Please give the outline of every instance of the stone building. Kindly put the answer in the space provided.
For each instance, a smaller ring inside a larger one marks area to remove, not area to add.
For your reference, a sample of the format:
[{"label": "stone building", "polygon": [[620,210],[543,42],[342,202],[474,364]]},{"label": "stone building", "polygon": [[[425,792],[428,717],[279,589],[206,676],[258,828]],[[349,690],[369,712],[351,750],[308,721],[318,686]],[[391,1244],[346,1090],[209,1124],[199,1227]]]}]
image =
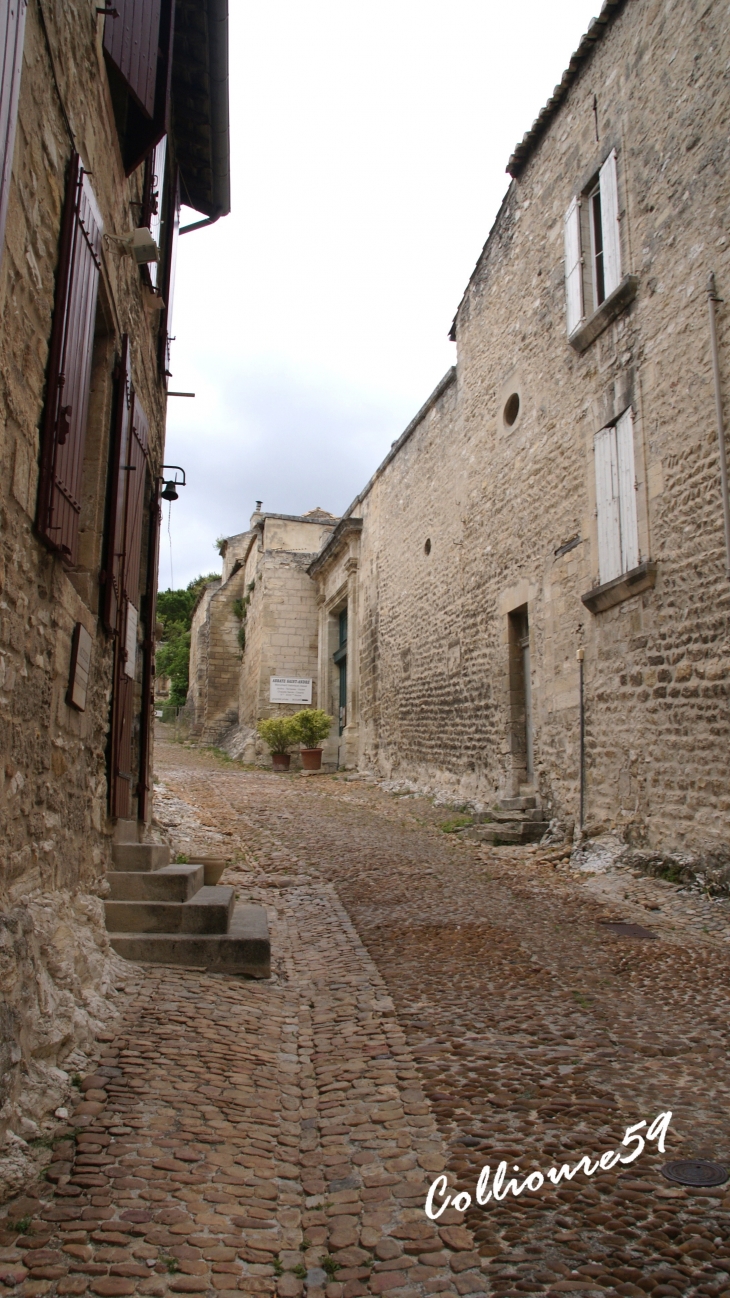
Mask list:
[{"label": "stone building", "polygon": [[[309,568],[320,610],[318,696],[333,712],[340,699],[340,619],[344,617],[347,641],[340,760],[482,802],[532,795],[546,819],[582,820],[590,834],[612,831],[619,839],[654,850],[726,854],[730,840],[728,619],[730,591],[719,417],[730,374],[728,343],[730,167],[730,30],[724,5],[686,0],[606,0],[552,96],[508,162],[511,183],[452,323],[456,362],[328,538]],[[718,321],[718,362],[713,366],[711,315]]]},{"label": "stone building", "polygon": [[[192,733],[207,743],[221,744],[235,735],[236,751],[253,760],[262,749],[255,736],[256,721],[264,717],[291,714],[304,705],[318,706],[318,616],[315,590],[307,570],[338,521],[319,507],[302,516],[254,512],[247,532],[226,539],[223,549],[223,572],[220,582],[211,582],[204,588],[193,616],[191,638],[189,713]],[[292,698],[291,702],[276,702],[280,695]]]},{"label": "stone building", "polygon": [[0,818],[0,984],[0,1134],[34,1131],[26,1112],[47,1109],[63,1080],[53,1067],[90,1034],[112,976],[101,901],[115,827],[124,820],[130,833],[150,819],[157,540],[170,360],[175,257],[181,201],[210,222],[229,210],[226,0],[118,0],[106,10],[91,0],[1,0],[0,191],[0,511]]}]

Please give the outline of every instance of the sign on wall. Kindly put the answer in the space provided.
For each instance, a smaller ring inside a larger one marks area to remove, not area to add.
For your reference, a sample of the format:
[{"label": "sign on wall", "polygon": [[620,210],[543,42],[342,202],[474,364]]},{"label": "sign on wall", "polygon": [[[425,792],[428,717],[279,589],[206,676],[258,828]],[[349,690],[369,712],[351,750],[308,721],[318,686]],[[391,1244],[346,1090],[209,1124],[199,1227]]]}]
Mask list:
[{"label": "sign on wall", "polygon": [[86,706],[91,657],[92,639],[91,635],[81,623],[77,623],[74,628],[68,689],[66,699],[68,705],[79,711],[84,711]]},{"label": "sign on wall", "polygon": [[312,679],[272,676],[270,680],[270,702],[280,703],[311,704],[312,700]]}]

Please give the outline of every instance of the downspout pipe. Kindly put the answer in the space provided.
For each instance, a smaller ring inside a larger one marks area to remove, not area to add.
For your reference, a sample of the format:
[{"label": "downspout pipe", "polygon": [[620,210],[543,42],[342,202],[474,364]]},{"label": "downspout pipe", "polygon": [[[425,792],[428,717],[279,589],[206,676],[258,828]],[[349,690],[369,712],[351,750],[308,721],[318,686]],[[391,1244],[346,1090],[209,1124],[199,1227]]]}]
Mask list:
[{"label": "downspout pipe", "polygon": [[576,652],[576,656],[579,667],[579,831],[582,836],[585,820],[585,719],[584,696],[584,649],[581,645]]},{"label": "downspout pipe", "polygon": [[730,581],[730,495],[728,485],[727,457],[717,335],[716,304],[723,300],[717,295],[714,271],[709,275],[707,290],[710,324],[710,333],[718,441],[720,464],[726,556],[726,576]]}]

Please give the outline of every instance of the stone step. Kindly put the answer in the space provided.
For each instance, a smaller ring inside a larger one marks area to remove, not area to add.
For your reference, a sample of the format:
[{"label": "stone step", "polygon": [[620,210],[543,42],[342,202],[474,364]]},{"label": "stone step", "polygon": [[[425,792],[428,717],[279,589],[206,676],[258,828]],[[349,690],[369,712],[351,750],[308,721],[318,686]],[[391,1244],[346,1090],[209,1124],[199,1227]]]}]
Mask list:
[{"label": "stone step", "polygon": [[122,872],[141,871],[155,871],[170,865],[170,850],[167,844],[121,842],[114,842],[112,846],[112,860],[117,870]]},{"label": "stone step", "polygon": [[128,960],[136,962],[202,967],[212,971],[261,979],[270,977],[270,943],[266,913],[263,907],[255,905],[237,904],[234,910],[228,933],[215,935],[114,932],[110,938],[110,944],[119,955]]},{"label": "stone step", "polygon": [[234,905],[234,889],[230,887],[201,887],[191,899],[183,902],[110,900],[105,902],[106,927],[109,932],[119,933],[192,934],[223,934],[227,932]]},{"label": "stone step", "polygon": [[465,832],[464,836],[479,842],[497,845],[522,844],[540,841],[549,826],[549,822],[544,821],[522,820],[516,821],[477,825]]},{"label": "stone step", "polygon": [[518,797],[500,799],[499,806],[503,811],[522,811],[536,808],[537,804],[536,796],[520,796]]},{"label": "stone step", "polygon": [[112,871],[107,876],[110,886],[110,900],[119,901],[161,901],[184,902],[193,897],[204,885],[204,876],[205,868],[203,864],[187,864],[185,865],[170,865],[156,871]]}]

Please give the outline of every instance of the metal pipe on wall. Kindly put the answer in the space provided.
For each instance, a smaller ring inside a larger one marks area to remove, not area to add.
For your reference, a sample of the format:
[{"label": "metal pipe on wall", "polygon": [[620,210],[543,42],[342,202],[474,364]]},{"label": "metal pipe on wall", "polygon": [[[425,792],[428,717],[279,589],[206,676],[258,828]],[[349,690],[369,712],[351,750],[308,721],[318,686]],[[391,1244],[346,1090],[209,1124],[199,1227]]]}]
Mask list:
[{"label": "metal pipe on wall", "polygon": [[584,649],[581,645],[576,652],[576,656],[579,666],[579,829],[582,834],[584,825],[585,797],[585,723],[584,700]]},{"label": "metal pipe on wall", "polygon": [[709,277],[707,289],[710,324],[710,332],[716,415],[721,477],[726,555],[726,575],[730,581],[730,497],[728,485],[728,476],[724,421],[717,335],[716,304],[723,300],[717,295],[714,271]]}]

